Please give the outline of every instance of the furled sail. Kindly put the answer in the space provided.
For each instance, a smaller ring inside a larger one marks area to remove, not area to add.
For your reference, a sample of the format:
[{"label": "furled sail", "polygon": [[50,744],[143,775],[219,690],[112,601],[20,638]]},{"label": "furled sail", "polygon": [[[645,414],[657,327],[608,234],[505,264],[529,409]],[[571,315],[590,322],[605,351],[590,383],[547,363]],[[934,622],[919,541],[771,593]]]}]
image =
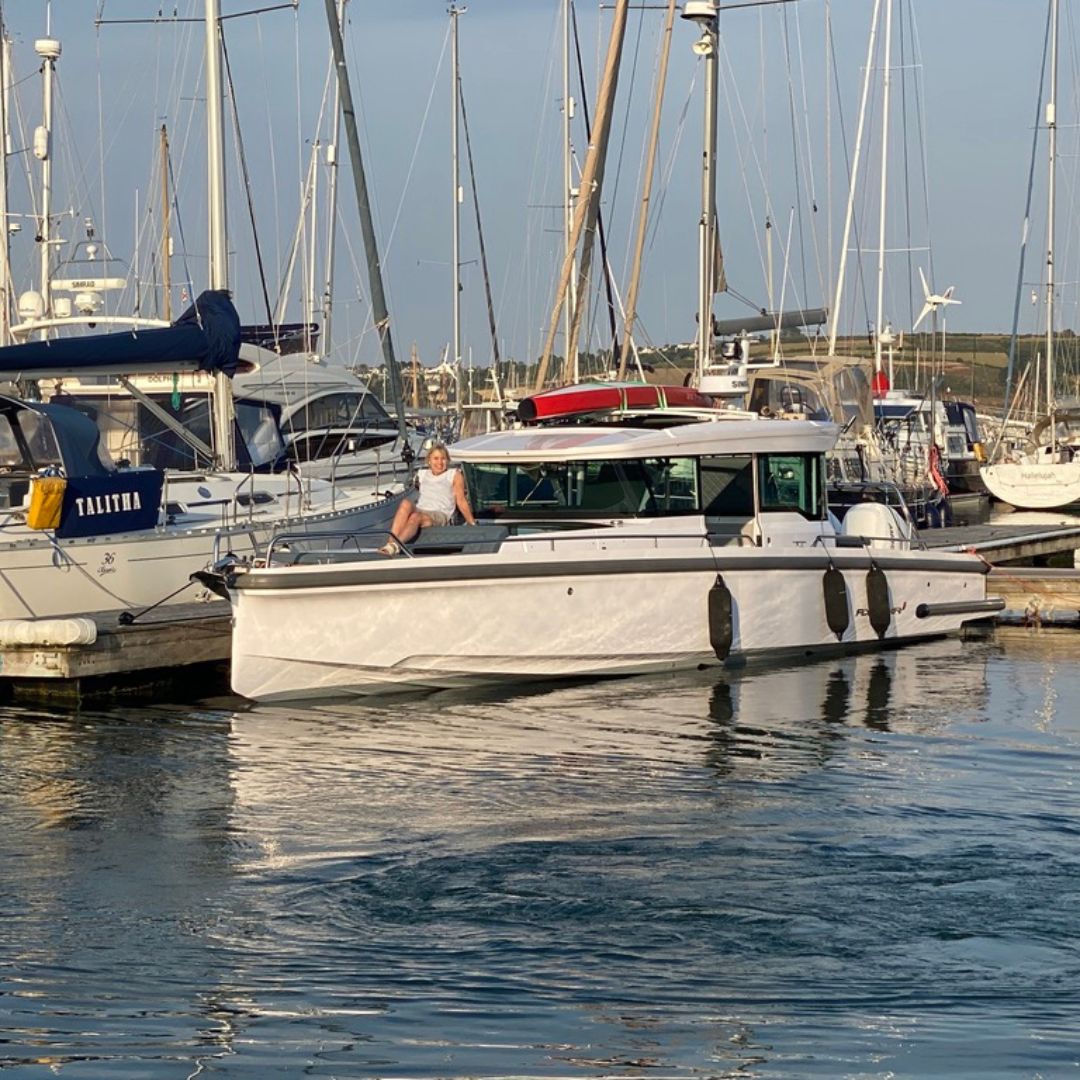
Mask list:
[{"label": "furled sail", "polygon": [[241,338],[240,319],[227,290],[206,290],[171,326],[86,336],[56,338],[0,347],[0,375],[10,379],[30,379],[85,374],[95,371],[111,374],[194,371],[221,372],[231,377],[237,371]]}]

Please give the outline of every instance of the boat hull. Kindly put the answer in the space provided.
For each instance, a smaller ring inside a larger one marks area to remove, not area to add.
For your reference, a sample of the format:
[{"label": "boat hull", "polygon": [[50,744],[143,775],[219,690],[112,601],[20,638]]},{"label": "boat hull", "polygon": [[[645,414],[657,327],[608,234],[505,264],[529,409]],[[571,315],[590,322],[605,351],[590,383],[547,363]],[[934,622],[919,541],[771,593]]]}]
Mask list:
[{"label": "boat hull", "polygon": [[1080,459],[1075,461],[1046,463],[1006,462],[985,466],[981,472],[988,491],[998,500],[1020,509],[1054,509],[1069,506],[1080,501]]},{"label": "boat hull", "polygon": [[61,540],[51,533],[9,528],[0,542],[0,619],[53,618],[200,600],[218,602],[208,591],[189,582],[190,574],[205,569],[215,557],[231,551],[241,558],[251,558],[264,551],[272,535],[286,529],[297,532],[362,531],[388,528],[400,496],[340,500],[336,507],[305,513],[294,505],[290,514],[279,511],[274,504],[258,504],[250,517],[238,513],[194,512],[152,529]]},{"label": "boat hull", "polygon": [[[956,632],[985,598],[985,568],[971,556],[945,555],[928,559],[925,552],[874,553],[887,581],[887,629],[875,631],[867,577],[872,564],[866,552],[846,552],[827,557],[823,551],[771,556],[755,548],[732,549],[721,556],[703,544],[698,548],[613,556],[611,550],[545,558],[451,557],[397,561],[391,566],[359,562],[355,567],[306,567],[292,574],[277,567],[241,576],[234,593],[232,689],[248,698],[265,701],[423,690],[521,680],[628,675],[696,668],[789,653],[805,654],[884,645]],[[842,569],[846,624],[839,633],[830,627],[823,583],[831,562]],[[919,604],[927,600],[959,606],[969,613],[919,614]]]}]

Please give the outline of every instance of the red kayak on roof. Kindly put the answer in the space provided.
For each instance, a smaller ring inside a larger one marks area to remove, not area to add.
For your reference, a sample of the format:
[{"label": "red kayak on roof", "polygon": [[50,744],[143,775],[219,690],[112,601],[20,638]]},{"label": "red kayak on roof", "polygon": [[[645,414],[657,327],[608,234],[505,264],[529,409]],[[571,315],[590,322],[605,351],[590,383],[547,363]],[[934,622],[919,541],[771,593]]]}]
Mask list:
[{"label": "red kayak on roof", "polygon": [[641,383],[593,383],[571,385],[533,395],[523,400],[516,409],[520,420],[529,422],[602,412],[654,409],[716,409],[713,400],[690,387],[657,385]]}]

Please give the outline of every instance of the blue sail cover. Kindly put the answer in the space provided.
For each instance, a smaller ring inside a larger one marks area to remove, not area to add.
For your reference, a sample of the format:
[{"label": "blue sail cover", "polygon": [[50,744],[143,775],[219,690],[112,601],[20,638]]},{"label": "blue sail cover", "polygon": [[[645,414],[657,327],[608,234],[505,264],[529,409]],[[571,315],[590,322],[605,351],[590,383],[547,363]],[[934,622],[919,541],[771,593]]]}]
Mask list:
[{"label": "blue sail cover", "polygon": [[86,537],[152,529],[159,522],[164,473],[157,469],[122,470],[103,476],[68,477],[65,488],[60,523],[55,531],[59,538]]},{"label": "blue sail cover", "polygon": [[87,336],[58,338],[0,347],[0,377],[13,380],[92,374],[125,374],[192,371],[222,372],[232,378],[237,370],[241,340],[239,316],[226,290],[206,290],[171,326]]}]

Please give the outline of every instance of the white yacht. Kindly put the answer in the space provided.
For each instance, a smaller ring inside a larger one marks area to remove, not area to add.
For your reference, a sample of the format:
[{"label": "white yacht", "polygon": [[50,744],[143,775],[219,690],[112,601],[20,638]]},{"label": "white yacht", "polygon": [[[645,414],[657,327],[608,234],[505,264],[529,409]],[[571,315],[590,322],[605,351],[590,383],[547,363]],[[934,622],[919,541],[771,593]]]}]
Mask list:
[{"label": "white yacht", "polygon": [[177,472],[119,466],[101,451],[98,429],[87,416],[67,406],[35,403],[0,396],[0,619],[51,619],[195,600],[200,591],[190,587],[189,576],[228,550],[254,557],[283,526],[301,531],[386,526],[401,496],[342,491],[325,481],[300,478],[290,473],[268,475],[210,470]]},{"label": "white yacht", "polygon": [[524,402],[521,414],[546,423],[464,440],[453,447],[454,464],[462,466],[479,525],[427,529],[394,560],[376,554],[385,532],[318,540],[276,537],[264,565],[234,565],[202,580],[229,596],[234,606],[232,687],[255,700],[351,695],[519,680],[635,674],[899,643],[953,632],[1003,605],[986,595],[986,564],[974,555],[926,551],[895,511],[875,502],[851,508],[840,526],[827,509],[825,459],[839,431],[829,422],[735,417],[688,388],[604,385],[548,391]]},{"label": "white yacht", "polygon": [[[274,413],[264,408],[238,408],[234,433],[240,453],[236,467],[169,469],[115,459],[95,422],[93,405],[65,394],[43,404],[0,395],[0,619],[41,619],[183,602],[195,598],[188,577],[227,550],[254,557],[278,530],[363,529],[389,524],[401,495],[372,487],[342,490],[327,481],[288,473],[256,473],[261,457],[276,458],[283,444]],[[107,370],[113,376],[146,371],[233,370],[238,361],[239,319],[226,293],[207,291],[173,326],[113,334],[51,339],[0,348],[0,374],[28,380]],[[184,431],[191,453],[213,462],[217,454],[197,433]]]},{"label": "white yacht", "polygon": [[[346,369],[326,364],[303,354],[280,355],[248,342],[240,346],[238,370],[232,381],[235,413],[241,436],[237,448],[241,464],[267,471],[289,468],[303,476],[325,480],[349,489],[374,490],[409,480],[424,437],[410,426],[402,437],[399,426],[364,380]],[[47,400],[75,401],[94,417],[112,457],[132,463],[168,469],[196,469],[206,465],[206,457],[185,438],[194,432],[203,443],[210,444],[213,376],[204,371],[134,375],[122,382],[105,376],[43,380],[42,391]]]}]

